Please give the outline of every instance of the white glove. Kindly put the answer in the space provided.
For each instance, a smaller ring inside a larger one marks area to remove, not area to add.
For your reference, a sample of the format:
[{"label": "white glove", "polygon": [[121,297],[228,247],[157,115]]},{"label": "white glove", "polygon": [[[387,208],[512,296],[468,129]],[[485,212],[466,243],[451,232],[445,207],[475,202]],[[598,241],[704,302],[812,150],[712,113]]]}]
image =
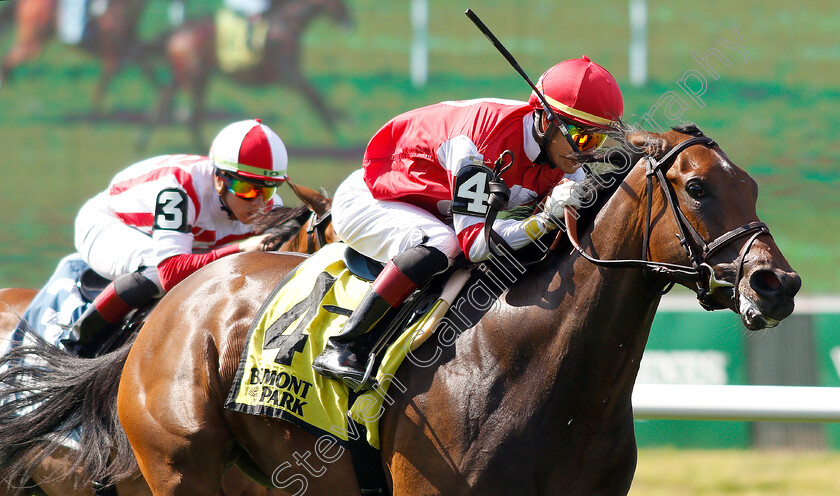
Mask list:
[{"label": "white glove", "polygon": [[564,219],[564,208],[567,206],[579,208],[584,194],[584,187],[579,183],[565,179],[555,187],[547,198],[546,197],[544,211],[554,218],[560,220]]}]

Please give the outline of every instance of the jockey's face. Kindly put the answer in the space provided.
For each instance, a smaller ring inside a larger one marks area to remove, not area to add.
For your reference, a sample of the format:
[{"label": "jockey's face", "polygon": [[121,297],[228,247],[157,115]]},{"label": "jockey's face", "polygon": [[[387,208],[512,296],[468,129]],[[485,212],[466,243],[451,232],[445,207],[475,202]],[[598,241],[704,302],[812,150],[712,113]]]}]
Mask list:
[{"label": "jockey's face", "polygon": [[214,177],[216,190],[224,203],[229,208],[232,213],[231,220],[237,220],[245,224],[250,224],[254,221],[254,216],[264,207],[266,203],[262,196],[258,195],[257,197],[250,199],[240,198],[229,190],[222,179],[218,175]]},{"label": "jockey's face", "polygon": [[[574,172],[578,167],[576,163],[568,158],[572,153],[571,147],[565,137],[561,132],[557,132],[552,140],[548,145],[546,151],[551,162],[565,173],[570,174]],[[548,125],[548,121],[545,115],[542,116],[542,129],[546,129]]]}]

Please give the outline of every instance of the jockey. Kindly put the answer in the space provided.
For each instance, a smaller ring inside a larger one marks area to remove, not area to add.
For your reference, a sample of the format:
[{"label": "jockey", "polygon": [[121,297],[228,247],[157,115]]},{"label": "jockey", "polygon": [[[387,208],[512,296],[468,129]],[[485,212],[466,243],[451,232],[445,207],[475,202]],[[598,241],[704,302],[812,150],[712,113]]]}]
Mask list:
[{"label": "jockey", "polygon": [[568,137],[562,134],[533,92],[528,102],[492,99],[445,102],[413,110],[392,119],[374,135],[367,147],[362,169],[351,174],[337,189],[333,204],[333,227],[340,238],[357,251],[381,262],[388,262],[339,334],[329,339],[325,350],[312,363],[317,372],[355,387],[363,380],[368,351],[377,338],[365,336],[376,324],[397,309],[414,290],[445,269],[462,253],[472,263],[488,259],[492,254],[483,232],[492,162],[506,150],[514,152],[513,164],[501,177],[510,189],[508,208],[534,203],[548,193],[545,210],[524,220],[496,220],[492,228],[512,249],[520,249],[558,226],[550,221],[549,214],[561,219],[564,206],[580,206],[583,189],[579,182],[586,176],[572,159],[572,141],[580,151],[600,146],[607,135],[596,131],[612,126],[623,114],[623,97],[616,81],[607,70],[585,57],[563,61],[547,70],[536,83],[551,107],[568,128]]},{"label": "jockey", "polygon": [[276,188],[286,180],[288,157],[284,142],[258,119],[236,122],[227,126],[215,137],[208,157],[193,155],[166,155],[148,159],[132,165],[117,174],[107,189],[84,204],[75,220],[75,246],[84,261],[98,274],[112,281],[78,320],[66,344],[80,349],[95,343],[130,311],[159,297],[196,270],[221,257],[240,252],[266,250],[263,241],[267,235],[253,236],[251,225],[254,215],[267,206],[280,205],[282,200],[275,196]]},{"label": "jockey", "polygon": [[271,0],[224,0],[224,7],[231,11],[248,18],[258,17],[267,12],[271,6]]}]

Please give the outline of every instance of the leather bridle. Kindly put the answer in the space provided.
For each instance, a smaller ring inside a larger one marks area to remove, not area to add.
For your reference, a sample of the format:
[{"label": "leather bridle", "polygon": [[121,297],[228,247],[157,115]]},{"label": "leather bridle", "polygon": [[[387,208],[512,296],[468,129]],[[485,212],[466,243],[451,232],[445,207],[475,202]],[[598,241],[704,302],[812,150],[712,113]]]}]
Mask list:
[{"label": "leather bridle", "polygon": [[[567,208],[565,214],[565,219],[569,237],[574,247],[584,258],[597,265],[608,267],[640,268],[655,274],[664,275],[670,281],[665,292],[679,279],[696,283],[695,291],[702,306],[708,310],[720,309],[725,307],[711,301],[711,296],[720,288],[733,288],[734,293],[733,297],[737,303],[739,295],[738,288],[747,254],[757,237],[763,234],[769,234],[769,228],[762,222],[756,221],[731,230],[707,243],[688,220],[680,208],[674,191],[666,179],[665,175],[680,153],[691,146],[695,145],[716,146],[715,140],[701,135],[679,143],[658,160],[651,156],[646,156],[647,199],[642,260],[601,260],[588,255],[580,246],[577,239],[576,214]],[[669,208],[674,215],[680,233],[676,235],[691,262],[691,266],[650,261],[648,250],[651,228],[653,182],[654,176],[658,182]],[[708,260],[716,252],[736,239],[752,234],[750,238],[745,244],[738,262],[735,283],[718,280]]]},{"label": "leather bridle", "polygon": [[286,180],[297,197],[307,206],[311,213],[309,220],[309,225],[306,232],[308,236],[314,234],[316,251],[319,250],[328,243],[326,236],[326,231],[331,221],[331,208],[319,215],[310,203],[312,201],[299,191],[297,186],[290,180]]},{"label": "leather bridle", "polygon": [[315,211],[310,209],[311,211],[311,215],[309,221],[309,226],[306,231],[308,236],[314,234],[316,245],[316,251],[319,250],[328,243],[326,236],[326,230],[331,221],[331,210],[328,210],[319,216]]}]

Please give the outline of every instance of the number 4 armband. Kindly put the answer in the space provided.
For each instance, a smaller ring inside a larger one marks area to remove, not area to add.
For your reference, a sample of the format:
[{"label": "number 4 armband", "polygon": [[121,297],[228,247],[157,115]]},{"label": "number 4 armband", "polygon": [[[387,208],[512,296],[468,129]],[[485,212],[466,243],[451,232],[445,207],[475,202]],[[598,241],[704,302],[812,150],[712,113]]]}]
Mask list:
[{"label": "number 4 armband", "polygon": [[452,213],[473,216],[485,217],[490,207],[497,211],[505,209],[511,191],[502,180],[493,181],[493,172],[485,166],[466,166],[459,171],[456,178],[451,209]]}]

